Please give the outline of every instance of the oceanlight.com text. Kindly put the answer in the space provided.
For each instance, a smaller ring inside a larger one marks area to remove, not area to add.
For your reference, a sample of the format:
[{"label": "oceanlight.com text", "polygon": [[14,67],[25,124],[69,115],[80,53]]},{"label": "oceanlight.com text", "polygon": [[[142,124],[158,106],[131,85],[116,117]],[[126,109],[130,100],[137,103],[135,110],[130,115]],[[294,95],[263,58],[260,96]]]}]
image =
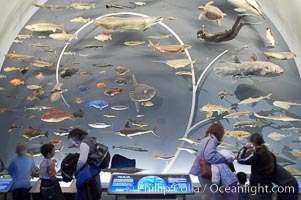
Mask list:
[{"label": "oceanlight.com text", "polygon": [[292,186],[275,186],[271,187],[259,185],[255,186],[246,186],[248,187],[242,186],[220,186],[215,184],[209,185],[206,184],[202,186],[204,187],[194,188],[194,192],[197,193],[203,193],[204,191],[209,189],[210,192],[215,193],[219,192],[222,193],[248,193],[251,195],[255,195],[259,193],[294,193],[295,188]]},{"label": "oceanlight.com text", "polygon": [[248,193],[251,195],[255,195],[259,193],[294,193],[295,188],[292,186],[275,186],[271,187],[258,185],[259,186],[221,186],[214,184],[209,185],[205,184],[200,187],[193,187],[192,188],[190,184],[176,184],[169,186],[167,186],[163,184],[159,184],[155,183],[157,184],[139,184],[138,187],[138,191],[142,193],[159,193],[163,194],[182,193],[204,193],[204,192],[209,190],[209,192],[216,193]]}]

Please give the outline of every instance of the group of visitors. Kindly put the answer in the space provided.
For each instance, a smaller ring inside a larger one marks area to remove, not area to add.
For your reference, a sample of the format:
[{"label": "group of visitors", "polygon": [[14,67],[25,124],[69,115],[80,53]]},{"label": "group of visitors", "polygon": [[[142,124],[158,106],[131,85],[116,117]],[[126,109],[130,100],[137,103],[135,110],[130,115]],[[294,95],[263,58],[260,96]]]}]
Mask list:
[{"label": "group of visitors", "polygon": [[[41,182],[40,187],[40,195],[39,199],[44,200],[65,200],[65,198],[60,187],[59,183],[62,179],[56,177],[56,160],[52,159],[55,154],[55,146],[52,144],[44,144],[40,147],[40,151],[44,158],[41,163],[39,169],[36,165],[32,157],[27,155],[28,146],[24,143],[19,143],[16,147],[16,157],[12,159],[7,169],[12,178],[11,188],[13,200],[30,200],[30,196],[29,191],[31,187],[30,180],[32,174],[39,174]],[[93,145],[95,144],[95,140],[91,137],[89,137],[86,131],[77,128],[70,131],[68,136],[69,140],[69,147],[79,147],[79,157],[76,169],[75,175],[78,180],[77,183],[77,187],[76,200],[93,200],[100,199],[101,195],[101,189],[99,171],[94,170],[93,176],[91,174],[92,168],[87,163],[89,154],[94,150]],[[84,182],[83,179],[80,177],[84,177]]]},{"label": "group of visitors", "polygon": [[[205,199],[211,200],[216,199],[230,199],[228,200],[242,199],[273,200],[274,187],[273,183],[284,189],[277,192],[277,200],[284,200],[288,199],[293,200],[298,200],[298,182],[291,174],[278,164],[275,156],[264,144],[264,140],[261,134],[257,133],[253,133],[250,137],[248,142],[240,149],[236,158],[238,163],[251,166],[251,172],[249,180],[249,185],[246,187],[245,183],[247,179],[246,174],[241,172],[235,174],[235,170],[231,169],[232,163],[234,160],[234,156],[232,152],[228,151],[217,151],[217,148],[221,141],[224,135],[224,127],[220,124],[212,124],[208,129],[205,137],[201,140],[196,159],[194,161],[189,173],[198,177],[201,187],[204,191]],[[206,168],[198,162],[203,158],[211,167],[212,173],[211,178],[205,177],[201,175],[202,167]],[[219,189],[213,189],[213,186]]]},{"label": "group of visitors", "polygon": [[[229,150],[216,151],[224,135],[224,127],[220,124],[211,124],[206,132],[206,136],[201,140],[196,158],[188,174],[190,174],[198,177],[201,187],[204,192],[204,199],[212,200],[217,199],[233,200],[240,199],[272,200],[273,190],[273,183],[281,187],[289,186],[292,190],[277,193],[277,200],[298,200],[298,184],[295,178],[281,166],[277,162],[276,157],[268,149],[264,144],[264,140],[261,134],[253,133],[250,137],[248,142],[241,148],[236,156]],[[43,200],[53,199],[58,200],[65,200],[59,184],[60,179],[56,178],[56,160],[52,159],[55,154],[55,149],[53,144],[43,144],[39,150],[44,157],[39,168],[35,165],[33,158],[27,155],[27,147],[25,143],[19,143],[16,147],[16,152],[17,156],[12,160],[7,169],[13,180],[11,188],[13,200],[30,200],[29,190],[30,188],[30,176],[38,171],[41,180],[40,191],[40,198]],[[99,172],[88,164],[89,156],[95,150],[93,147],[96,142],[94,138],[88,136],[87,132],[77,128],[70,131],[68,136],[69,142],[69,147],[79,147],[79,156],[76,168],[75,176],[77,179],[77,189],[76,200],[95,200],[101,198],[101,188]],[[236,174],[233,162],[236,158],[238,163],[251,166],[251,173],[249,179],[249,185],[246,185],[247,179],[247,175],[241,171]],[[211,168],[210,177],[201,175],[202,168],[205,169],[205,165],[200,165],[200,160]]]}]

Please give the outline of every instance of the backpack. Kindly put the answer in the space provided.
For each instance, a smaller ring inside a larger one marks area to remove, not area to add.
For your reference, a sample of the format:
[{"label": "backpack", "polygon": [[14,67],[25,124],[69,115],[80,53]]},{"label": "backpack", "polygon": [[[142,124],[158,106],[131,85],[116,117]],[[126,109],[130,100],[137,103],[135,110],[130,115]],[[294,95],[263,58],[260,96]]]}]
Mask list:
[{"label": "backpack", "polygon": [[69,182],[73,180],[73,176],[74,176],[76,170],[77,164],[79,157],[79,153],[70,153],[62,160],[61,165],[61,171],[62,177],[64,182]]},{"label": "backpack", "polygon": [[0,158],[0,172],[2,172],[5,168],[5,166],[2,160]]},{"label": "backpack", "polygon": [[100,143],[96,143],[94,144],[94,148],[92,152],[92,153],[89,154],[88,158],[88,162],[89,164],[98,168],[101,170],[101,169],[105,169],[109,167],[111,157],[109,151],[108,152],[108,147]]}]

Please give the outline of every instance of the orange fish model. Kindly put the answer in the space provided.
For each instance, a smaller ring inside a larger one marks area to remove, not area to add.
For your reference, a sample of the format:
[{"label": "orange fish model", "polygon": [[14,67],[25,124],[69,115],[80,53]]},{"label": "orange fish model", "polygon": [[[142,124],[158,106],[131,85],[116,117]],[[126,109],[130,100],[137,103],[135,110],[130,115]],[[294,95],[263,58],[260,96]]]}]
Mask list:
[{"label": "orange fish model", "polygon": [[108,89],[104,91],[104,94],[108,96],[114,96],[120,94],[122,91],[122,89],[114,88],[112,89]]},{"label": "orange fish model", "polygon": [[96,83],[98,84],[96,85],[98,88],[102,88],[106,87],[106,83],[102,82],[98,82],[100,83]]},{"label": "orange fish model", "polygon": [[65,140],[61,139],[62,140],[58,139],[52,139],[54,140],[50,140],[49,144],[56,145],[57,145],[63,142]]},{"label": "orange fish model", "polygon": [[9,108],[0,108],[0,113],[9,112],[10,112],[17,111]]},{"label": "orange fish model", "polygon": [[16,86],[20,85],[24,85],[24,81],[19,79],[12,79],[12,81],[11,79],[9,83]]},{"label": "orange fish model", "polygon": [[47,122],[60,122],[66,119],[75,120],[75,116],[74,118],[73,113],[68,114],[64,112],[59,110],[54,109],[49,112],[44,113],[41,117],[41,120]]}]

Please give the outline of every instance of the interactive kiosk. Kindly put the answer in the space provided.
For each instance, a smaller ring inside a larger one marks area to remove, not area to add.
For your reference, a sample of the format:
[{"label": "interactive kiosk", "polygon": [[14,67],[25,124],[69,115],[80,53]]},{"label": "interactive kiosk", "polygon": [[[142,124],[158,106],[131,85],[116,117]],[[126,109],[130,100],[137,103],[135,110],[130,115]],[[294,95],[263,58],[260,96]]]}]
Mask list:
[{"label": "interactive kiosk", "polygon": [[132,198],[139,199],[154,199],[158,198],[183,200],[186,199],[186,195],[190,195],[194,193],[192,183],[189,174],[156,174],[158,175],[150,174],[118,174],[113,174],[111,177],[108,188],[108,195],[116,195],[116,199],[128,199]]},{"label": "interactive kiosk", "polygon": [[6,200],[7,198],[7,192],[10,190],[11,184],[12,179],[10,175],[0,175],[0,190],[1,196],[3,193],[4,197],[3,199]]}]

